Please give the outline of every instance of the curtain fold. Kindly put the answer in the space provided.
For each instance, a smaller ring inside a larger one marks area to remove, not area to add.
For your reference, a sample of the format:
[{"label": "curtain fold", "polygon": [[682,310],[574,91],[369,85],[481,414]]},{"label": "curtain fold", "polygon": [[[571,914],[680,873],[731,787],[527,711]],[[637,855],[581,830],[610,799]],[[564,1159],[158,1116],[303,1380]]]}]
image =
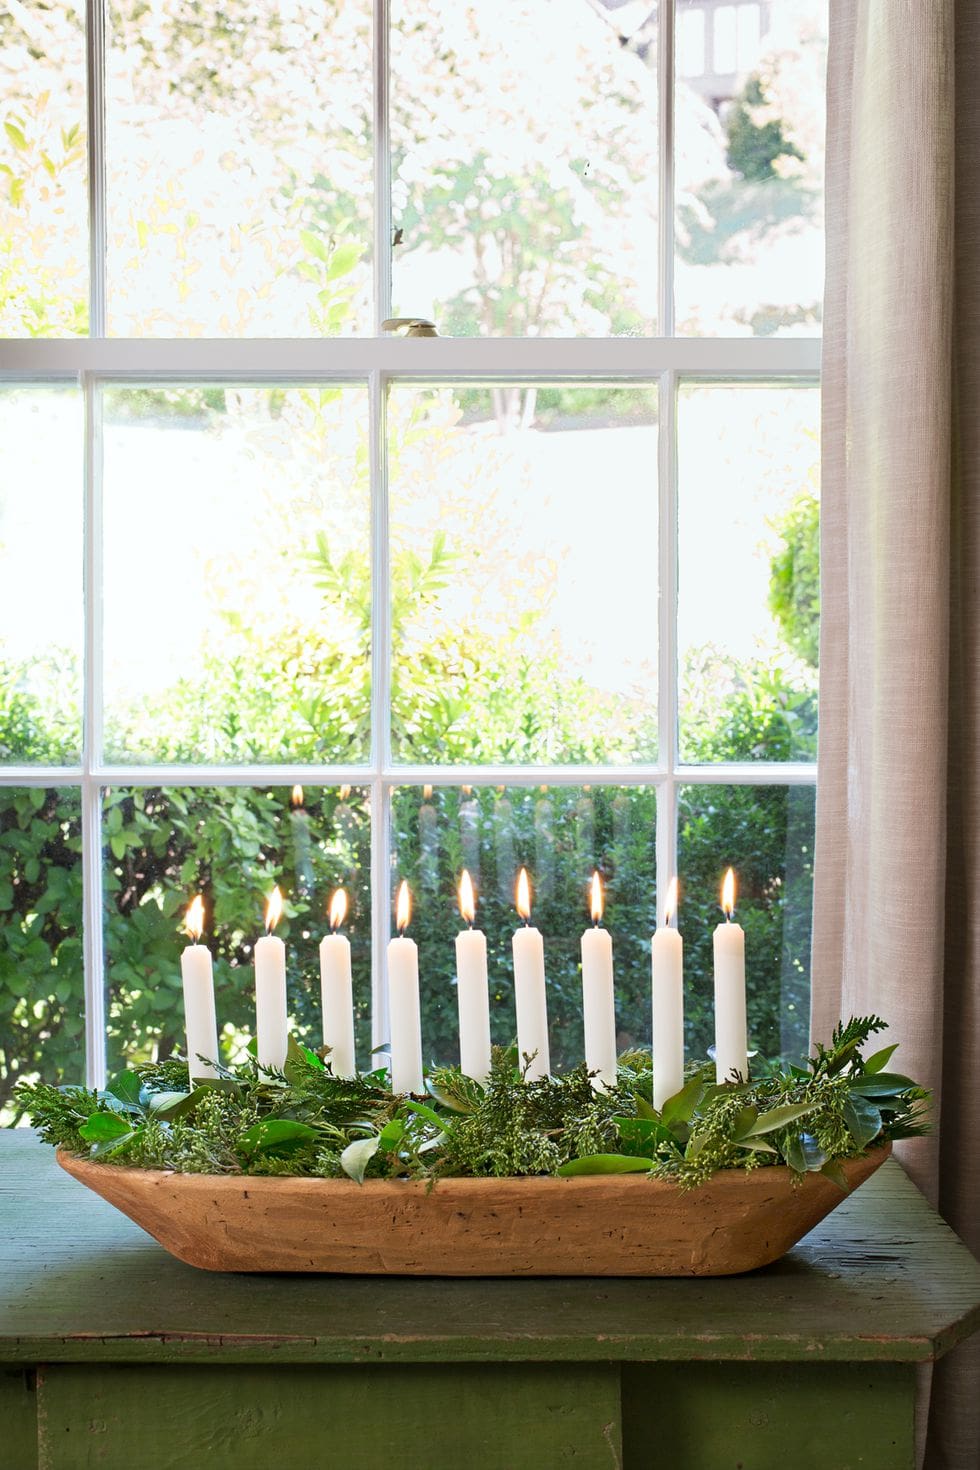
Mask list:
[{"label": "curtain fold", "polygon": [[[841,1015],[880,1012],[901,1047],[895,1064],[934,1089],[934,1132],[899,1148],[906,1169],[975,1252],[980,1250],[980,1088],[980,205],[980,0],[831,0],[828,71],[827,260],[823,380],[821,692],[814,907],[812,1032],[822,1039]],[[980,1462],[980,1365],[976,1345],[965,1346],[935,1368],[926,1452],[928,1470],[975,1470]]]}]

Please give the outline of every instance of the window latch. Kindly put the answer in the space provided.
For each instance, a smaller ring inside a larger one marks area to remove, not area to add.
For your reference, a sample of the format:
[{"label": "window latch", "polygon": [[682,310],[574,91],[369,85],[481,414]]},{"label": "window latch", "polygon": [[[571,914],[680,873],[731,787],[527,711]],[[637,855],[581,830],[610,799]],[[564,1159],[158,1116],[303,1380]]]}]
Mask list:
[{"label": "window latch", "polygon": [[438,334],[434,323],[425,319],[415,318],[392,318],[384,321],[382,327],[382,332],[400,332],[403,328],[405,337],[437,337]]}]

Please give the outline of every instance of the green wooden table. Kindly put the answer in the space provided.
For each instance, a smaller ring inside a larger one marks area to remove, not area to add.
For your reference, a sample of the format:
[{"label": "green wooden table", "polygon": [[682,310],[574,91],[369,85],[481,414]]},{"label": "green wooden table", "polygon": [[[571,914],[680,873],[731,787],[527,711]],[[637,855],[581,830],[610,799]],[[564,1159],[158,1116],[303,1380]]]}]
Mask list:
[{"label": "green wooden table", "polygon": [[4,1470],[185,1470],[291,1470],[315,1466],[328,1470],[548,1470],[571,1462],[583,1470],[851,1470],[904,1470],[912,1465],[914,1366],[946,1352],[980,1325],[980,1267],[892,1162],[780,1262],[751,1276],[713,1280],[434,1280],[401,1278],[220,1276],[199,1272],[170,1258],[141,1230],[57,1169],[51,1150],[19,1130],[0,1134],[0,1463]]}]

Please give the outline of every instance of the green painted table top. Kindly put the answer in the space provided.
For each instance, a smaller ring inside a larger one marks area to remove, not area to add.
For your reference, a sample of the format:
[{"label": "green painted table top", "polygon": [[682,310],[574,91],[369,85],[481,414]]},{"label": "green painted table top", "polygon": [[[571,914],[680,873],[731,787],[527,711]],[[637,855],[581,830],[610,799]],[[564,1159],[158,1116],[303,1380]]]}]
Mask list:
[{"label": "green painted table top", "polygon": [[146,1233],[57,1168],[52,1150],[26,1130],[0,1132],[0,1362],[283,1363],[722,1360],[911,1362],[938,1357],[980,1326],[980,1266],[895,1164],[891,1161],[780,1262],[750,1276],[707,1280],[564,1279],[556,1280],[438,1280],[415,1278],[214,1275],[193,1269],[168,1256]]}]

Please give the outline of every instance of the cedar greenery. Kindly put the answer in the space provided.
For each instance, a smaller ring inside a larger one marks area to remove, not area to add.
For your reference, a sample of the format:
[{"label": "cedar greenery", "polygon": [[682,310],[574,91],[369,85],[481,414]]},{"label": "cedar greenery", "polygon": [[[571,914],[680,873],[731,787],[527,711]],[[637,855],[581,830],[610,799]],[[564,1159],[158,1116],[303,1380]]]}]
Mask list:
[{"label": "cedar greenery", "polygon": [[928,1093],[906,1076],[886,1071],[893,1045],[864,1057],[862,1048],[886,1023],[871,1015],[837,1026],[829,1047],[818,1045],[808,1067],[768,1068],[757,1080],[715,1085],[710,1065],[689,1065],[683,1088],[658,1111],[653,1106],[650,1054],[632,1051],[620,1057],[616,1089],[597,1094],[584,1064],[562,1075],[528,1082],[513,1049],[494,1048],[491,1074],[484,1088],[453,1067],[432,1067],[424,1098],[391,1095],[383,1068],[351,1079],[334,1078],[322,1055],[291,1041],[283,1073],[261,1076],[252,1060],[190,1089],[186,1062],[175,1060],[123,1070],[105,1091],[22,1083],[19,1101],[44,1140],[76,1154],[118,1165],[192,1173],[421,1178],[643,1172],[693,1188],[721,1169],[786,1164],[799,1176],[819,1170],[846,1189],[840,1162],[882,1141],[923,1133]]}]

